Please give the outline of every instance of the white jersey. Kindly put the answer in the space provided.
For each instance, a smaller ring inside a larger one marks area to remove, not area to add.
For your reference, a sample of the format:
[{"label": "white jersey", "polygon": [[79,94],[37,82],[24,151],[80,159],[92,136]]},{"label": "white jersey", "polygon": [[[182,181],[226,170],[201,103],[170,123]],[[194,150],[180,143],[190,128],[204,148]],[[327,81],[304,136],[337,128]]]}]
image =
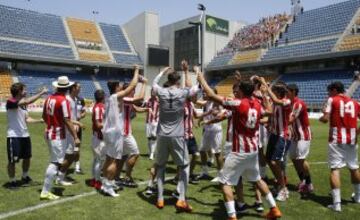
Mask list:
[{"label": "white jersey", "polygon": [[[208,125],[204,125],[204,130],[209,132],[213,132],[222,131],[222,123],[220,122],[216,123],[213,123]],[[214,102],[211,101],[207,101],[207,102],[204,109],[204,113],[206,113],[212,111],[220,110],[220,108],[219,107],[215,109],[214,108]],[[205,122],[206,121],[211,120],[215,117],[212,113],[204,117]]]},{"label": "white jersey", "polygon": [[28,114],[26,107],[20,106],[18,106],[18,102],[19,101],[14,98],[9,98],[11,99],[8,99],[6,104],[7,116],[8,125],[7,132],[7,137],[29,137],[29,134],[26,122],[26,118]]}]

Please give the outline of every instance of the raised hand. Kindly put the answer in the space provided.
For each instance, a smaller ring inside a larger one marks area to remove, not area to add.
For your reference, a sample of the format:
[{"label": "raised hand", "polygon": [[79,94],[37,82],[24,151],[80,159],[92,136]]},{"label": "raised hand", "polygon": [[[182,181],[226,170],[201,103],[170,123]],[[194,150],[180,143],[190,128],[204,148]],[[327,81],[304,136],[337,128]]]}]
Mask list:
[{"label": "raised hand", "polygon": [[187,71],[188,73],[189,67],[188,62],[186,60],[182,60],[181,65],[182,70],[186,73]]}]

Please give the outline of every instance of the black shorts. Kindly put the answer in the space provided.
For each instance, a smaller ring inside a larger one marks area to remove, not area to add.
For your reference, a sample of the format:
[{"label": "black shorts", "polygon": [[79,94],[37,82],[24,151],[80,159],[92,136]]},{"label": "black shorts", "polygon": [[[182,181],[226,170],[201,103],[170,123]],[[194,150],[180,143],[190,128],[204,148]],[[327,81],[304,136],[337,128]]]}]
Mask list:
[{"label": "black shorts", "polygon": [[82,140],[82,128],[79,128],[77,132],[77,135],[80,140]]},{"label": "black shorts", "polygon": [[193,155],[197,153],[198,153],[198,148],[197,143],[195,137],[191,137],[193,138],[190,138],[186,140],[189,153],[189,154]]},{"label": "black shorts", "polygon": [[31,141],[30,137],[23,137],[25,138],[19,137],[8,137],[7,140],[7,147],[8,159],[9,163],[15,163],[19,162],[20,159],[30,159],[32,156],[32,150]]}]

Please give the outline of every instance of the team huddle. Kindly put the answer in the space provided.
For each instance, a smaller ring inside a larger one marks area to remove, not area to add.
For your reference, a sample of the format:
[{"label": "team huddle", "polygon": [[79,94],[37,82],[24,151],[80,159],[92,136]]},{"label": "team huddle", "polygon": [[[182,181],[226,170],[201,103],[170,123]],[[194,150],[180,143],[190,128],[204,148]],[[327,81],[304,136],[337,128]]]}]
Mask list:
[{"label": "team huddle", "polygon": [[[228,219],[237,219],[237,215],[250,208],[244,200],[243,181],[251,182],[255,189],[255,202],[253,207],[259,212],[264,212],[262,198],[264,196],[271,210],[264,215],[268,219],[276,219],[283,216],[276,202],[285,202],[289,197],[286,170],[287,158],[291,159],[299,179],[298,192],[302,194],[309,194],[314,192],[309,165],[306,160],[309,154],[312,136],[306,103],[298,97],[299,89],[295,84],[287,85],[281,81],[271,84],[261,77],[255,75],[248,80],[243,80],[239,71],[234,74],[233,94],[227,98],[217,94],[216,89],[210,87],[198,67],[194,67],[194,71],[197,76],[197,82],[194,86],[191,80],[187,61],[181,63],[185,84],[181,86],[182,75],[169,67],[160,72],[153,81],[150,98],[144,102],[147,79],[140,75],[138,66],[134,68],[134,74],[130,83],[108,82],[108,97],[103,90],[97,90],[94,95],[95,103],[92,109],[92,148],[93,152],[92,175],[90,185],[106,195],[117,197],[122,186],[138,187],[131,174],[140,154],[136,140],[132,133],[131,122],[134,112],[147,114],[145,128],[149,151],[149,159],[153,160],[148,187],[145,193],[149,195],[157,195],[156,207],[161,210],[165,205],[164,193],[166,165],[170,154],[177,167],[176,183],[178,187],[173,194],[177,198],[176,209],[183,212],[192,212],[192,208],[185,197],[189,183],[195,184],[202,180],[209,180],[220,183]],[[7,102],[8,129],[7,140],[10,186],[16,187],[15,163],[23,159],[23,170],[22,181],[28,183],[32,181],[28,174],[31,155],[31,144],[27,123],[46,123],[45,139],[49,147],[50,157],[49,164],[45,172],[44,184],[39,199],[48,200],[60,199],[50,191],[53,183],[65,186],[73,185],[65,176],[69,168],[75,161],[76,172],[81,173],[79,158],[83,124],[79,121],[87,115],[79,98],[80,84],[72,82],[65,75],[53,83],[56,92],[45,99],[42,119],[34,119],[28,116],[26,107],[48,92],[44,89],[30,97],[26,97],[26,85],[19,83],[13,84],[11,88],[12,97]],[[360,203],[360,177],[357,152],[357,120],[360,115],[360,103],[346,96],[344,86],[341,82],[334,82],[327,87],[329,97],[324,107],[321,122],[330,124],[328,153],[331,193],[334,202],[328,207],[335,211],[341,211],[340,169],[347,166],[350,171],[354,191],[352,199],[355,203]],[[193,129],[196,124],[194,119],[198,119],[198,125],[203,126],[202,142],[198,148]],[[217,177],[212,179],[209,173],[209,157],[216,159]],[[268,186],[266,172],[267,165],[275,178],[275,185],[272,193]],[[227,119],[225,145],[221,146],[223,142],[222,124]],[[201,172],[198,176],[194,172],[199,155],[201,166]],[[158,84],[164,75],[168,78],[163,85]],[[138,84],[142,84],[137,95],[134,91]],[[120,179],[120,173],[125,167],[125,177]],[[198,112],[195,106],[202,106],[203,112]]]}]

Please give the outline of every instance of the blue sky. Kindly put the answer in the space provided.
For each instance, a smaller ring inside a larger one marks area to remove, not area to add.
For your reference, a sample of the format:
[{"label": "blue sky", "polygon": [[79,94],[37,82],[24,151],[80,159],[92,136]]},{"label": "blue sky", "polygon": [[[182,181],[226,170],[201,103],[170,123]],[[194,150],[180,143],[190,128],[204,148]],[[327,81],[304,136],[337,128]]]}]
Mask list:
[{"label": "blue sky", "polygon": [[[238,20],[245,21],[249,23],[256,23],[261,17],[277,13],[290,12],[290,0],[194,0],[104,0],[0,0],[0,4],[54,14],[88,19],[93,19],[92,11],[95,10],[99,11],[99,15],[97,15],[96,20],[113,24],[122,24],[143,11],[151,11],[159,13],[161,25],[169,24],[175,21],[189,17],[197,14],[196,5],[201,2],[207,7],[207,13],[231,20]],[[301,0],[306,11],[312,9],[343,1],[345,0]]]}]

